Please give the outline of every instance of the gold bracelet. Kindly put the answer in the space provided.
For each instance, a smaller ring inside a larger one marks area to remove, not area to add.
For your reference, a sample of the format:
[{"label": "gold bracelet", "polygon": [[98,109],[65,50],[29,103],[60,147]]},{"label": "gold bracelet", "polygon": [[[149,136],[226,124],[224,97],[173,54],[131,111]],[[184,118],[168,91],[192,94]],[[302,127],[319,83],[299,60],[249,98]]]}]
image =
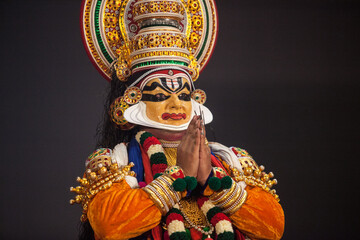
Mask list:
[{"label": "gold bracelet", "polygon": [[246,200],[247,196],[247,191],[245,190],[243,190],[243,192],[240,198],[238,198],[236,202],[231,206],[228,208],[223,210],[224,213],[227,213],[232,214],[239,210]]},{"label": "gold bracelet", "polygon": [[159,181],[154,180],[151,184],[156,190],[163,198],[165,202],[169,209],[174,205],[176,204],[171,202],[173,202],[172,199],[167,191],[165,190],[164,189]]},{"label": "gold bracelet", "polygon": [[233,183],[230,189],[227,189],[222,191],[218,193],[216,193],[211,196],[210,197],[211,201],[216,205],[224,201],[225,200],[235,191],[236,185],[234,184],[236,184],[233,180]]},{"label": "gold bracelet", "polygon": [[222,202],[221,201],[224,195],[228,195],[231,194],[231,193],[234,189],[234,185],[232,185],[231,188],[227,189],[217,193],[212,194],[210,197],[210,198],[213,202],[214,203]]},{"label": "gold bracelet", "polygon": [[175,196],[176,202],[179,202],[181,199],[181,193],[176,191],[173,189],[172,184],[173,182],[172,177],[165,175],[163,175],[159,177],[161,181],[162,180],[168,187],[170,192],[171,191]]},{"label": "gold bracelet", "polygon": [[143,188],[142,189],[148,194],[150,199],[154,202],[155,206],[160,210],[163,215],[167,212],[166,211],[164,204],[161,201],[159,197],[154,193],[152,187],[148,185],[149,186],[147,186]]},{"label": "gold bracelet", "polygon": [[167,190],[166,191],[171,195],[171,197],[175,203],[179,202],[181,198],[181,197],[180,193],[177,192],[173,190],[173,189],[170,183],[165,177],[161,176],[156,179],[161,183],[162,183],[163,188]]},{"label": "gold bracelet", "polygon": [[242,192],[241,188],[236,184],[236,187],[233,194],[228,198],[220,204],[216,205],[219,207],[223,209],[227,209],[230,205],[231,207],[233,203],[236,202],[236,201],[240,196]]}]

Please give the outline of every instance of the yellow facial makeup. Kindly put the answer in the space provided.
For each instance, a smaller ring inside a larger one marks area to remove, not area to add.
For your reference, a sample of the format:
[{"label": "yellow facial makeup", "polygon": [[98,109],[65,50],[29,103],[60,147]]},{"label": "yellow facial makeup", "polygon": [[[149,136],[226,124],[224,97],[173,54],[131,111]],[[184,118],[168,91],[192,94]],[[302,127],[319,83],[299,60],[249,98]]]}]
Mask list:
[{"label": "yellow facial makeup", "polygon": [[175,80],[163,79],[158,78],[154,78],[145,85],[143,89],[143,95],[142,100],[146,105],[146,114],[149,119],[160,123],[178,126],[186,123],[190,121],[192,109],[191,99],[190,94],[190,86],[188,82],[185,78],[179,78]]}]

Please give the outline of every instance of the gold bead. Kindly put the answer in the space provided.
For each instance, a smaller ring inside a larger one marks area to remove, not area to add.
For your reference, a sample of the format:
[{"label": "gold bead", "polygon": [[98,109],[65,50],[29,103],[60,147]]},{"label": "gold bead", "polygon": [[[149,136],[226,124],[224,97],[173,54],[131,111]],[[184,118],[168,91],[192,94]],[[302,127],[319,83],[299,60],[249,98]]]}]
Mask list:
[{"label": "gold bead", "polygon": [[253,171],[252,168],[248,167],[246,167],[244,171],[244,173],[246,176],[250,176],[251,175]]},{"label": "gold bead", "polygon": [[107,172],[107,168],[105,167],[101,167],[99,171],[99,173],[103,176],[105,176]]},{"label": "gold bead", "polygon": [[112,164],[110,168],[110,169],[112,172],[116,172],[117,169],[118,171],[118,167],[117,163],[113,164]]},{"label": "gold bead", "polygon": [[72,199],[68,202],[72,205],[76,202],[74,199]]},{"label": "gold bead", "polygon": [[274,176],[273,172],[271,172],[268,174],[270,178],[273,178]]},{"label": "gold bead", "polygon": [[86,215],[83,214],[80,219],[82,222],[85,222],[87,219]]},{"label": "gold bead", "polygon": [[77,195],[75,198],[75,202],[78,203],[80,203],[83,199],[84,198],[80,195]]},{"label": "gold bead", "polygon": [[258,169],[254,171],[254,177],[259,178],[260,178],[261,175],[261,171]]},{"label": "gold bead", "polygon": [[97,180],[97,176],[95,172],[91,172],[90,175],[90,179],[94,181],[96,181]]},{"label": "gold bead", "polygon": [[260,168],[259,169],[262,171],[266,170],[264,169],[266,168],[262,165],[258,167]]},{"label": "gold bead", "polygon": [[264,174],[262,178],[261,176],[261,180],[265,182],[269,181],[269,175],[268,174]]}]

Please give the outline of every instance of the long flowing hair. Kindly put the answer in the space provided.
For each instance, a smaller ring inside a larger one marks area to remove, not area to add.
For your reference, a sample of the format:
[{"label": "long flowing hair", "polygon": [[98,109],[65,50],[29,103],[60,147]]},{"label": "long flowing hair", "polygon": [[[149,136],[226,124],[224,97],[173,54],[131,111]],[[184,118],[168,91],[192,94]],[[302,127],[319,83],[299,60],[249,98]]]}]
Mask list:
[{"label": "long flowing hair", "polygon": [[[97,128],[97,139],[96,148],[109,148],[113,149],[118,143],[125,142],[129,142],[134,136],[138,130],[136,127],[128,131],[121,130],[115,123],[113,123],[109,114],[110,106],[115,99],[123,95],[127,87],[125,83],[121,81],[117,78],[115,73],[113,73],[111,81],[107,91],[108,93],[104,105],[104,111],[102,120],[99,124]],[[94,232],[88,220],[85,222],[81,222],[79,226],[79,233],[78,240],[95,240],[94,236]]]}]

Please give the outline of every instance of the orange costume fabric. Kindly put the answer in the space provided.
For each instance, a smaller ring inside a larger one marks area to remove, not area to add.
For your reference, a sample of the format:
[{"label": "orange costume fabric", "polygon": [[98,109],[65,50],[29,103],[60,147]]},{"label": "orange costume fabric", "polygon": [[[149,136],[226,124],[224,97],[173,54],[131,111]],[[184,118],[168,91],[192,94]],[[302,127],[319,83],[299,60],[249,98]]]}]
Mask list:
[{"label": "orange costume fabric", "polygon": [[[143,190],[139,189],[131,189],[129,185],[124,181],[120,183],[116,183],[109,189],[97,194],[89,205],[88,213],[88,218],[95,233],[96,239],[107,240],[116,240],[133,238],[142,234],[150,230],[159,224],[161,220],[161,213],[153,202]],[[257,187],[245,187],[248,194],[247,200],[239,210],[230,216],[231,221],[235,227],[252,239],[280,239],[283,233],[284,227],[284,214],[280,205],[272,195]]]}]

